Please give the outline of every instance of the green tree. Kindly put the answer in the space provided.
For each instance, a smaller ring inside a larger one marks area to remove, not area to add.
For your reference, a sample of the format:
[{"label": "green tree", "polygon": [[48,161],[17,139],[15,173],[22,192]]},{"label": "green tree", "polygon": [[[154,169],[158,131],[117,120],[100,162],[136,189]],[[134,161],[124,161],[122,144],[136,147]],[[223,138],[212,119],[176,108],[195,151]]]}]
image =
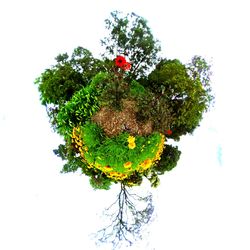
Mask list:
[{"label": "green tree", "polygon": [[202,118],[203,113],[207,111],[213,98],[211,94],[210,81],[210,68],[204,59],[198,57],[194,57],[191,63],[186,66],[176,59],[172,60],[162,60],[150,74],[147,79],[143,83],[157,95],[157,99],[165,103],[169,106],[169,110],[171,114],[171,122],[170,126],[173,132],[172,138],[179,140],[181,135],[188,133],[192,133],[194,129],[198,126]]},{"label": "green tree", "polygon": [[101,61],[94,58],[93,57],[90,51],[81,47],[77,47],[73,52],[70,59],[68,53],[60,54],[55,58],[57,63],[50,68],[45,70],[41,75],[41,76],[36,79],[35,83],[38,84],[38,88],[41,94],[41,101],[43,105],[53,104],[57,105],[63,104],[71,98],[75,92],[81,89],[82,87],[87,85],[90,81],[99,71],[103,69],[103,66]]},{"label": "green tree", "polygon": [[55,59],[57,63],[53,66],[51,68],[47,69],[34,81],[36,85],[37,83],[40,94],[41,103],[46,106],[47,112],[53,127],[56,128],[57,124],[57,115],[61,107],[78,91],[83,87],[88,85],[93,77],[100,71],[104,70],[104,63],[101,61],[93,57],[90,51],[81,47],[77,47],[72,53],[71,57],[66,53],[58,55]]},{"label": "green tree", "polygon": [[159,60],[158,53],[160,50],[160,46],[158,41],[154,38],[152,33],[145,19],[133,13],[124,16],[119,12],[115,11],[111,13],[111,18],[105,20],[106,26],[109,32],[109,36],[105,37],[101,42],[105,49],[104,57],[108,58],[109,56],[113,59],[117,55],[121,54],[126,56],[131,63],[132,67],[128,74],[128,79],[137,79],[145,76],[149,69]]}]

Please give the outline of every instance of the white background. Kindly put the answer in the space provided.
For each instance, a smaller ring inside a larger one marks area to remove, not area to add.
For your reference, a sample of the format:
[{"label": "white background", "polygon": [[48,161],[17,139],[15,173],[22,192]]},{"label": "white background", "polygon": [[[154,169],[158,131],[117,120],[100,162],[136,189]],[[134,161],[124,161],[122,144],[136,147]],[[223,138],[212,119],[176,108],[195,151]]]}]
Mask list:
[{"label": "white background", "polygon": [[203,56],[212,61],[213,67],[213,87],[216,98],[215,107],[205,116],[201,125],[192,136],[183,137],[179,145],[182,155],[177,168],[161,177],[161,185],[153,191],[157,219],[148,229],[150,233],[140,246],[136,245],[130,249],[181,250],[193,250],[230,249],[249,250],[250,246],[249,159],[249,58],[250,54],[249,23],[250,23],[248,1],[209,1],[205,0],[153,1],[132,0],[122,1],[72,0],[66,1],[40,0],[34,1],[1,0],[0,5],[0,241],[0,249],[7,250],[23,249],[28,250],[69,250],[97,249],[88,235],[101,225],[100,219],[97,215],[116,198],[117,186],[108,192],[92,190],[86,177],[76,174],[59,174],[63,163],[53,155],[52,150],[57,147],[61,139],[51,131],[44,107],[40,105],[38,91],[33,82],[46,68],[55,63],[54,59],[59,53],[70,52],[77,46],[82,46],[90,50],[97,57],[100,52],[100,41],[105,32],[104,21],[112,10],[120,10],[126,13],[132,11],[146,18],[153,33],[162,43],[162,55],[168,58],[177,58],[185,63],[196,54]]}]

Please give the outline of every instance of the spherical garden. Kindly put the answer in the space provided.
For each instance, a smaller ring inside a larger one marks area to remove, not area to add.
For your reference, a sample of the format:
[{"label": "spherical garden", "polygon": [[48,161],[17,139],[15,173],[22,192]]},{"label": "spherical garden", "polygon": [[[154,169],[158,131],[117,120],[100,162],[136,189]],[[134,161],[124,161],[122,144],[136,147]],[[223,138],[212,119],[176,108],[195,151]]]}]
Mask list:
[{"label": "spherical garden", "polygon": [[195,56],[189,64],[184,65],[177,59],[171,60],[163,59],[158,56],[160,49],[159,43],[154,38],[144,19],[134,14],[119,19],[117,11],[112,14],[113,20],[105,20],[110,30],[110,36],[101,40],[106,50],[101,59],[94,58],[89,50],[80,47],[76,48],[70,57],[67,53],[56,56],[57,64],[46,70],[36,80],[41,96],[41,101],[46,107],[53,129],[64,138],[65,143],[53,151],[65,162],[62,172],[74,172],[78,170],[90,177],[90,183],[96,189],[109,189],[111,184],[121,182],[127,186],[141,185],[143,178],[148,179],[153,187],[157,187],[159,183],[159,176],[173,169],[177,164],[181,153],[176,146],[170,144],[171,139],[177,141],[185,134],[192,133],[199,124],[203,114],[208,108],[213,98],[211,94],[209,66],[203,58]]}]

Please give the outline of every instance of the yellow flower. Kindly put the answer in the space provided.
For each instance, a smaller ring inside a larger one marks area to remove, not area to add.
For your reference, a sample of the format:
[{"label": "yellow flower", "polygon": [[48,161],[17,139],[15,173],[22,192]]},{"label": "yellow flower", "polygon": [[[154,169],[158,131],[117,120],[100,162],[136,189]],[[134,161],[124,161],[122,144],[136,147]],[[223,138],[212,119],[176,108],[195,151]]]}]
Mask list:
[{"label": "yellow flower", "polygon": [[134,149],[136,146],[136,144],[134,143],[129,143],[128,145],[129,149]]},{"label": "yellow flower", "polygon": [[135,141],[135,137],[133,136],[129,136],[127,141],[129,142],[127,143],[134,143]]},{"label": "yellow flower", "polygon": [[146,169],[150,167],[152,163],[152,160],[150,159],[146,159],[143,163],[143,167]]},{"label": "yellow flower", "polygon": [[128,145],[129,149],[134,149],[136,146],[135,141],[135,137],[133,136],[129,136],[127,140],[128,141]]},{"label": "yellow flower", "polygon": [[89,168],[93,168],[94,167],[93,163],[90,163],[90,165],[89,163],[87,167]]},{"label": "yellow flower", "polygon": [[99,169],[101,169],[102,166],[100,166],[102,165],[96,162],[95,163],[95,167]]},{"label": "yellow flower", "polygon": [[119,173],[114,171],[112,172],[106,173],[106,175],[110,178],[117,180],[122,180],[128,177],[126,176],[128,175],[121,173]]},{"label": "yellow flower", "polygon": [[124,164],[125,169],[126,168],[130,168],[132,164],[132,162],[127,162],[125,163]]},{"label": "yellow flower", "polygon": [[104,167],[104,171],[112,171],[113,169],[108,165]]},{"label": "yellow flower", "polygon": [[148,158],[149,159],[144,160],[139,166],[140,167],[139,172],[143,172],[147,169],[151,167],[153,162],[152,160]]},{"label": "yellow flower", "polygon": [[160,157],[163,151],[164,147],[165,136],[161,134],[160,133],[161,137],[161,141],[158,146],[158,149],[153,160],[153,161],[157,161],[161,159],[161,157]]}]

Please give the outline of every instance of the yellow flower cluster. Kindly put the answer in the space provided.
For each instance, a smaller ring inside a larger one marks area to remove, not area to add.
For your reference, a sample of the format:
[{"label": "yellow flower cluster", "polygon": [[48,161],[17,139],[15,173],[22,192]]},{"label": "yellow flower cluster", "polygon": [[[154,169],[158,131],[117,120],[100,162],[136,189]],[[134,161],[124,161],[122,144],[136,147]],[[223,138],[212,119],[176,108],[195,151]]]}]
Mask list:
[{"label": "yellow flower cluster", "polygon": [[105,173],[106,175],[109,171],[110,173],[113,169],[113,168],[107,165],[108,166],[103,166],[97,162],[93,165],[93,166],[98,169]]},{"label": "yellow flower cluster", "polygon": [[94,167],[100,170],[105,173],[107,177],[117,181],[120,181],[125,179],[129,176],[127,174],[116,172],[118,171],[113,171],[113,168],[109,166],[103,166],[100,164],[96,162],[94,165]]},{"label": "yellow flower cluster", "polygon": [[162,134],[160,134],[161,138],[161,140],[158,146],[158,148],[154,158],[153,159],[149,159],[149,158],[145,160],[141,163],[139,164],[138,168],[138,172],[142,173],[143,172],[149,168],[152,167],[155,162],[160,160],[160,157],[163,151],[164,147],[165,136]]},{"label": "yellow flower cluster", "polygon": [[[80,154],[80,155],[83,159],[83,161],[86,161],[84,155],[88,150],[87,146],[84,146],[84,143],[82,139],[82,133],[80,127],[75,127],[72,132],[71,141],[72,142],[74,146]],[[89,163],[88,161],[88,166],[89,168],[93,168],[93,167],[98,169],[105,173],[107,176],[108,177],[117,181],[119,181],[123,180],[128,177],[128,175],[123,173],[118,173],[120,172],[113,171],[113,168],[109,166],[103,166],[97,162],[93,163]],[[132,163],[129,163],[126,165],[129,169],[129,166],[130,168]]]},{"label": "yellow flower cluster", "polygon": [[121,173],[115,171],[111,171],[113,172],[106,173],[107,177],[108,177],[117,181],[120,181],[125,179],[129,176],[127,174]]},{"label": "yellow flower cluster", "polygon": [[[124,168],[124,172],[122,173],[113,170],[110,166],[106,166],[104,167],[99,164],[96,163],[95,166],[97,168],[104,172],[107,176],[108,177],[117,181],[120,181],[125,179],[128,178],[133,171],[132,166],[132,162],[128,161],[123,164]],[[136,168],[137,171],[141,173],[153,166],[153,165],[156,161],[160,160],[160,157],[164,148],[165,135],[161,134],[160,133],[161,139],[161,141],[159,142],[157,150],[155,156],[151,159],[149,158],[140,163]],[[134,144],[135,144],[135,137],[129,135],[128,140],[129,145]],[[130,181],[125,185],[132,186],[137,185]]]},{"label": "yellow flower cluster", "polygon": [[158,161],[162,158],[160,157],[162,153],[164,148],[165,136],[162,134],[160,134],[161,138],[161,140],[159,144],[158,149],[155,156],[153,160],[153,162],[154,162]]},{"label": "yellow flower cluster", "polygon": [[148,158],[149,159],[144,160],[143,162],[139,164],[138,168],[138,172],[142,173],[143,172],[152,166],[152,160]]},{"label": "yellow flower cluster", "polygon": [[132,170],[131,165],[132,167],[132,162],[125,162],[127,163],[123,163],[125,164],[123,165],[125,169],[130,170]]},{"label": "yellow flower cluster", "polygon": [[[114,171],[112,167],[108,165],[104,166],[99,163],[96,161],[97,162],[89,163],[88,161],[88,167],[91,168],[95,168],[100,170],[105,173],[107,177],[117,181],[121,181],[127,178],[133,173],[132,162],[128,161],[123,164],[124,168],[124,169],[123,173],[115,171]],[[161,139],[160,143],[156,146],[158,146],[158,148],[155,155],[152,159],[149,158],[140,163],[136,168],[137,171],[141,173],[153,166],[153,165],[156,161],[160,160],[160,157],[164,148],[165,135],[161,134],[160,133]],[[86,163],[85,154],[88,150],[87,146],[84,146],[84,143],[82,139],[82,135],[81,128],[79,127],[75,127],[74,129],[73,127],[72,138],[72,142],[74,146],[80,154],[80,155]],[[127,140],[128,142],[128,147],[133,150],[136,146],[135,141],[135,137],[133,136],[129,136]],[[126,184],[129,186],[137,185],[130,181]]]},{"label": "yellow flower cluster", "polygon": [[128,140],[128,145],[129,149],[134,149],[136,146],[135,141],[135,137],[133,136],[129,136],[127,142]]},{"label": "yellow flower cluster", "polygon": [[73,129],[72,136],[72,140],[71,140],[74,145],[74,146],[79,152],[82,158],[84,159],[84,153],[89,150],[88,149],[86,146],[84,147],[83,148],[84,144],[81,137],[82,136],[80,127],[74,127]]}]

